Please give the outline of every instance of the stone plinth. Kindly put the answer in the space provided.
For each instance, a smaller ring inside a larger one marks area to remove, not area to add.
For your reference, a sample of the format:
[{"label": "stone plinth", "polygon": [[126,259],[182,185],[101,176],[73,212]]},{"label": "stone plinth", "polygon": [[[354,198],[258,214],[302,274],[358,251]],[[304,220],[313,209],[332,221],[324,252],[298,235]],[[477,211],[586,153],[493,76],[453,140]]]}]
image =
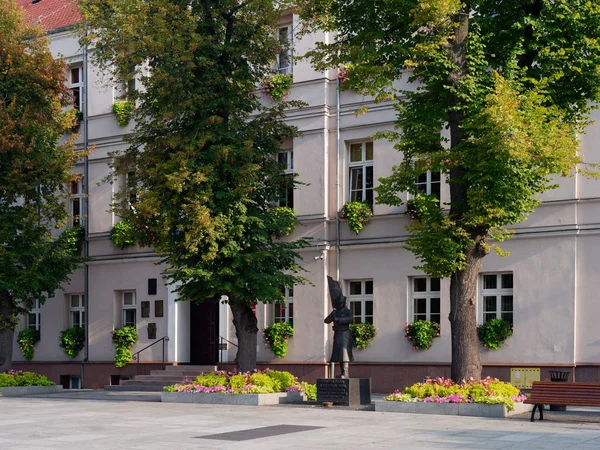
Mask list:
[{"label": "stone plinth", "polygon": [[380,412],[389,412],[421,414],[453,415],[501,418],[532,411],[532,405],[520,403],[515,403],[515,407],[513,411],[508,411],[506,405],[500,404],[455,403],[411,402],[387,401],[375,401],[375,411]]},{"label": "stone plinth", "polygon": [[371,378],[365,378],[333,379],[329,378],[319,378],[317,381],[317,402],[330,402],[335,405],[354,406],[366,405],[371,403]]},{"label": "stone plinth", "polygon": [[61,392],[63,391],[63,386],[20,386],[4,387],[0,387],[0,392],[2,396],[7,397],[18,397],[30,395],[49,394]]},{"label": "stone plinth", "polygon": [[161,402],[180,403],[209,404],[238,405],[253,406],[275,405],[289,402],[287,393],[253,394],[231,394],[209,393],[161,392]]}]

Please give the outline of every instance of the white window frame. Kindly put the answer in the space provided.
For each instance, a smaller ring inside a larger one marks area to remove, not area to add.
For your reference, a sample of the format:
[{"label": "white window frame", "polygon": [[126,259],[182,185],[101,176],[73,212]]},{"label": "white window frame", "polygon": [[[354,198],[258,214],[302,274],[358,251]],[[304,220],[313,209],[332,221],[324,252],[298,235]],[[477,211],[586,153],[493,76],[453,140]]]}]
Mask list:
[{"label": "white window frame", "polygon": [[[277,155],[277,160],[283,164],[280,157],[281,156],[285,155],[285,161],[286,167],[284,170],[284,177],[286,177],[286,182],[288,177],[292,179],[293,184],[294,170],[294,154],[293,150],[281,150]],[[278,202],[278,206],[283,207],[287,207],[294,208],[294,191],[292,183],[292,191],[290,194],[288,185],[285,186],[286,191],[285,194],[285,198],[281,198]]]},{"label": "white window frame", "polygon": [[122,182],[124,198],[126,202],[126,206],[129,210],[133,209],[133,205],[137,202],[137,193],[134,191],[129,191],[130,187],[129,185],[130,179],[135,175],[135,171],[129,171],[126,173],[122,174]]},{"label": "white window frame", "polygon": [[[39,299],[34,299],[36,300],[32,300],[32,305],[27,317],[27,329],[33,329],[40,331],[41,329],[41,305]],[[33,317],[33,321],[31,320]]]},{"label": "white window frame", "polygon": [[[422,320],[433,321],[441,325],[441,279],[439,278],[424,276],[416,276],[414,277],[410,277],[411,301],[412,317],[412,321]],[[418,319],[415,305],[415,301],[421,299],[426,299],[426,307],[425,318],[421,317],[423,313],[420,313]],[[415,280],[426,280],[426,291],[415,291]],[[432,313],[432,307],[431,305],[432,299],[437,299],[439,306],[439,313]],[[432,290],[432,279],[437,279],[440,286],[440,290]],[[432,316],[438,316],[436,320],[432,320]]]},{"label": "white window frame", "polygon": [[[293,24],[287,24],[277,27],[277,40],[279,41],[281,49],[276,58],[277,74],[293,74]],[[284,54],[288,64],[283,66],[282,55]]]},{"label": "white window frame", "polygon": [[80,377],[72,376],[70,376],[69,379],[69,389],[81,389],[81,381]]},{"label": "white window frame", "polygon": [[[67,87],[71,90],[73,97],[73,102],[72,107],[82,112],[83,112],[83,67],[81,63],[74,63],[68,67],[67,82]],[[78,76],[78,81],[74,82],[73,79],[73,72],[77,70]],[[75,103],[75,91],[78,90],[79,94],[79,101]]]},{"label": "white window frame", "polygon": [[[438,200],[442,199],[441,198],[441,183],[442,175],[440,171],[433,171],[429,170],[423,173],[423,175],[426,175],[426,182],[419,182],[418,179],[419,178],[415,179],[415,183],[417,190],[426,195],[434,195],[433,185],[438,185],[438,192],[439,190]],[[433,173],[439,174],[439,181],[433,181]],[[424,187],[425,189],[420,188]]]},{"label": "white window frame", "polygon": [[[366,202],[373,206],[374,200],[374,185],[375,177],[373,160],[374,162],[374,146],[373,141],[364,141],[360,142],[352,142],[348,144],[348,201],[360,201]],[[362,185],[356,189],[353,189],[353,172],[356,172],[356,169],[362,169]],[[357,146],[361,146],[361,161],[352,161],[352,150],[357,148]],[[372,187],[367,187],[367,172],[370,167],[373,172],[371,183],[372,183]],[[362,198],[359,200],[357,195],[353,194],[360,192]],[[368,200],[368,192],[370,191],[371,201]],[[371,160],[369,159],[369,152]]]},{"label": "white window frame", "polygon": [[[122,318],[122,327],[130,326],[137,327],[137,306],[136,291],[133,290],[121,291]],[[133,324],[127,322],[127,312],[134,311],[134,320]],[[125,302],[125,298],[126,294],[132,294],[132,298],[133,300],[132,304],[127,305]]]},{"label": "white window frame", "polygon": [[[84,298],[84,294],[69,294],[69,319],[70,327],[76,327],[85,328],[85,317]],[[75,315],[78,317],[78,324],[73,320]],[[76,306],[74,306],[74,299],[76,302]]]},{"label": "white window frame", "polygon": [[[72,182],[68,185],[69,195],[68,208],[69,222],[69,226],[81,225],[83,220],[82,221],[83,213],[83,199],[85,198],[84,189],[84,180],[82,176],[77,180]],[[76,206],[74,205],[78,205],[79,213],[78,215],[75,214]]]},{"label": "white window frame", "polygon": [[284,322],[288,322],[293,328],[293,314],[294,292],[294,287],[290,288],[282,288],[284,295],[285,300],[285,304],[279,303],[273,304],[273,323]]},{"label": "white window frame", "polygon": [[[347,280],[348,303],[348,307],[351,311],[353,316],[353,323],[359,323],[363,322],[374,323],[374,304],[373,297],[374,285],[372,279],[366,279],[362,280]],[[361,283],[361,294],[351,294],[351,283]],[[360,304],[360,315],[354,314],[354,304]],[[371,310],[372,314],[368,315],[366,314],[367,304],[371,304]],[[367,289],[369,282],[371,287],[371,293],[367,294]]]},{"label": "white window frame", "polygon": [[[514,323],[514,274],[511,272],[500,272],[496,273],[481,273],[479,281],[480,282],[479,297],[481,307],[479,308],[481,316],[481,323],[484,323],[493,318],[506,319],[503,315],[510,314],[512,319],[508,321],[512,324]],[[484,282],[486,276],[496,276],[496,288],[486,290]],[[496,306],[494,311],[486,312],[486,297],[496,297]],[[512,310],[502,310],[502,296],[510,296],[512,299]],[[502,276],[510,275],[512,277],[511,282],[512,287],[508,288],[503,287],[503,280]],[[494,313],[494,317],[487,317]]]}]

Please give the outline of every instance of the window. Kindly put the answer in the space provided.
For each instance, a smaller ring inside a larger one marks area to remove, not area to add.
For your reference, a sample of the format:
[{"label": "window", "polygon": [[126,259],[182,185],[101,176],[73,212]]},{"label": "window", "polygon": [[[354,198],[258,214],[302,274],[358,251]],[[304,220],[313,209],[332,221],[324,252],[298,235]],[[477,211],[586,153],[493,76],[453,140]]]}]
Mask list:
[{"label": "window", "polygon": [[73,327],[83,328],[85,325],[84,294],[70,294],[70,306],[69,310],[70,322],[70,326]]},{"label": "window", "polygon": [[76,377],[72,376],[70,377],[69,378],[69,389],[81,389],[81,386],[80,377]]},{"label": "window", "polygon": [[83,77],[82,66],[72,66],[69,68],[68,81],[68,87],[71,91],[73,108],[82,111],[82,97],[81,92],[83,84]]},{"label": "window", "polygon": [[293,328],[293,306],[294,288],[282,288],[282,293],[284,296],[286,302],[285,304],[277,303],[273,305],[274,309],[274,323],[281,322],[288,322]]},{"label": "window", "polygon": [[364,281],[349,281],[349,306],[353,316],[353,323],[357,324],[362,322],[373,323],[373,280],[366,280]]},{"label": "window", "polygon": [[157,295],[157,279],[155,278],[149,278],[148,281],[148,295]]},{"label": "window", "polygon": [[440,324],[441,315],[440,306],[440,279],[428,277],[416,277],[412,279],[412,293],[413,321],[426,320]]},{"label": "window", "polygon": [[293,151],[289,150],[287,151],[278,152],[278,162],[284,166],[284,175],[280,189],[280,196],[278,204],[281,207],[285,207],[294,208],[294,162]]},{"label": "window", "polygon": [[83,189],[83,178],[72,181],[70,187],[69,206],[70,226],[81,225],[82,210],[84,194]]},{"label": "window", "polygon": [[132,209],[132,205],[134,205],[137,201],[137,191],[136,180],[134,171],[130,171],[124,174],[123,184],[125,197],[124,197],[127,201],[127,209]]},{"label": "window", "polygon": [[423,173],[417,177],[415,183],[418,191],[426,195],[434,195],[439,201],[441,193],[441,173],[438,171],[428,171]]},{"label": "window", "polygon": [[280,51],[277,57],[277,70],[279,74],[293,74],[293,32],[292,25],[290,24],[278,28],[278,38],[280,46]]},{"label": "window", "polygon": [[136,300],[135,291],[123,291],[122,296],[123,326],[136,326]]},{"label": "window", "polygon": [[372,206],[373,202],[373,142],[363,142],[350,144],[349,151],[349,171],[350,193],[350,201],[363,201]]},{"label": "window", "polygon": [[513,275],[510,273],[502,274],[484,274],[481,276],[482,286],[481,292],[483,309],[483,319],[484,323],[496,318],[505,320],[513,325]]},{"label": "window", "polygon": [[31,300],[31,306],[30,310],[28,314],[28,328],[40,331],[41,323],[40,304],[39,300]]}]

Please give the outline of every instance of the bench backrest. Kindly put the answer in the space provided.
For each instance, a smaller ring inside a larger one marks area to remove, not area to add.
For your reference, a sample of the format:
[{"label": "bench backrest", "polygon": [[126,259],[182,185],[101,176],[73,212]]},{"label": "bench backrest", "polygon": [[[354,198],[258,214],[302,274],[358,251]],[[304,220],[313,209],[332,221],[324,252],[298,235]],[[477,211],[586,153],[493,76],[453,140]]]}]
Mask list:
[{"label": "bench backrest", "polygon": [[532,386],[531,395],[527,403],[551,404],[562,405],[600,406],[600,384],[596,383],[558,382],[533,382]]}]

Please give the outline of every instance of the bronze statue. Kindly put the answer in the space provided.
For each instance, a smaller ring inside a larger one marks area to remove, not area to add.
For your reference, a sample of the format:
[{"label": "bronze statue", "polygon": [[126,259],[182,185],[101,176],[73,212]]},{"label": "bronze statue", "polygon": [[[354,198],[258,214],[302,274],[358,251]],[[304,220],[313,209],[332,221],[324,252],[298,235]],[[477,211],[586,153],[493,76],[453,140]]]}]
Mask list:
[{"label": "bronze statue", "polygon": [[333,322],[334,338],[332,354],[329,362],[339,362],[341,366],[341,373],[339,378],[349,378],[349,363],[354,361],[352,352],[353,342],[349,326],[353,321],[352,313],[346,306],[346,298],[342,293],[339,283],[328,276],[328,281],[329,289],[332,305],[334,309],[324,320],[325,324]]}]

